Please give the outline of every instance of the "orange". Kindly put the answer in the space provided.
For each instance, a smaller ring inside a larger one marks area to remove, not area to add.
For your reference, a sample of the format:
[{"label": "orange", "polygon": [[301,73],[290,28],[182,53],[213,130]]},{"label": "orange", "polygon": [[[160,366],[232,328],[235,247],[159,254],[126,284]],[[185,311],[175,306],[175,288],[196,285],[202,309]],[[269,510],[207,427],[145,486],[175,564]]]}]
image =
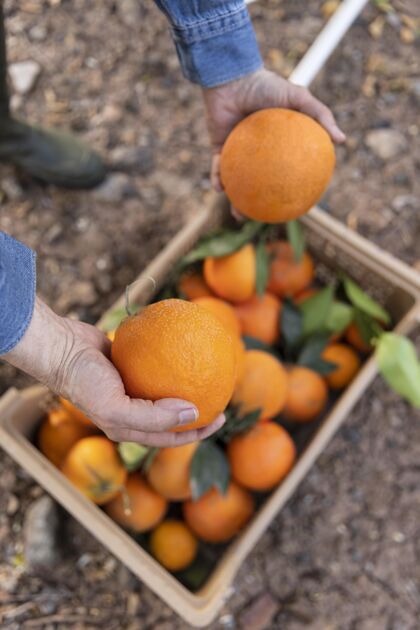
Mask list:
[{"label": "orange", "polygon": [[204,264],[204,276],[207,283],[214,292],[219,296],[231,302],[236,303],[242,302],[251,298],[255,291],[256,275],[256,262],[255,249],[252,244],[247,244],[237,251],[229,255],[216,258],[210,257],[206,258]]},{"label": "orange", "polygon": [[228,541],[244,527],[251,517],[254,511],[254,501],[252,495],[234,482],[230,482],[226,494],[221,494],[217,489],[212,489],[196,501],[188,500],[183,506],[184,519],[195,535],[202,540],[213,543],[220,543]]},{"label": "orange", "polygon": [[240,413],[244,415],[257,409],[261,409],[260,418],[272,418],[282,411],[286,401],[288,386],[288,375],[282,364],[272,355],[260,350],[247,350],[245,354],[245,365],[243,377],[236,384],[232,399],[233,404],[239,407]]},{"label": "orange", "polygon": [[241,331],[240,323],[233,307],[225,301],[215,297],[203,297],[192,300],[194,303],[198,304],[213,314],[225,327],[231,334],[239,336]]},{"label": "orange", "polygon": [[180,292],[186,299],[191,300],[207,296],[213,296],[212,292],[208,286],[207,286],[202,274],[194,272],[186,272],[181,276],[178,287]]},{"label": "orange", "polygon": [[236,363],[236,378],[235,382],[238,382],[242,377],[244,373],[245,367],[246,348],[244,343],[240,337],[236,337],[234,344],[235,345]]},{"label": "orange", "polygon": [[346,386],[354,377],[360,368],[361,363],[359,357],[355,351],[347,345],[338,343],[328,345],[322,354],[322,358],[326,361],[336,364],[337,367],[325,377],[328,384],[332,389],[340,389]]},{"label": "orange", "polygon": [[267,245],[269,253],[274,257],[271,263],[269,279],[267,287],[269,291],[280,297],[293,296],[302,292],[312,282],[314,275],[314,264],[310,255],[305,251],[300,261],[296,262],[291,245],[286,241],[278,241]]},{"label": "orange", "polygon": [[123,380],[127,394],[132,397],[155,401],[164,398],[178,398],[195,404],[199,412],[199,420],[175,429],[183,431],[207,425],[223,412],[232,395],[236,372],[235,348],[231,336],[215,316],[197,304],[178,299],[168,299],[149,305],[138,314],[125,319],[117,329],[111,352],[112,360]]},{"label": "orange", "polygon": [[220,165],[221,178],[226,194],[234,207],[249,218],[264,222],[273,223],[290,221],[307,212],[321,197],[329,182],[335,166],[335,154],[333,144],[329,135],[322,126],[312,118],[300,112],[277,108],[256,111],[236,125],[226,140],[222,150]]},{"label": "orange", "polygon": [[359,351],[363,353],[369,353],[372,349],[372,345],[365,342],[355,322],[352,322],[348,327],[345,332],[345,338],[347,342]]},{"label": "orange", "polygon": [[59,467],[72,446],[81,439],[92,434],[92,430],[88,427],[76,421],[69,415],[67,411],[61,408],[57,408],[50,411],[41,426],[38,435],[38,444],[41,451],[55,466]]},{"label": "orange", "polygon": [[197,554],[198,542],[195,537],[184,523],[180,521],[172,519],[168,519],[161,523],[152,533],[150,539],[150,548],[153,555],[167,570],[174,572],[179,571],[189,566],[194,560]]},{"label": "orange", "polygon": [[61,397],[59,398],[60,403],[69,414],[76,420],[81,423],[94,428],[97,428],[95,424],[79,409],[69,401]]},{"label": "orange", "polygon": [[252,337],[270,345],[274,344],[278,340],[280,329],[280,324],[279,320],[281,308],[281,302],[273,295],[266,292],[261,296],[255,295],[248,301],[238,305],[234,308],[241,325],[242,334],[248,336]]},{"label": "orange", "polygon": [[105,437],[99,436],[81,438],[69,451],[61,467],[63,473],[81,492],[95,503],[101,505],[109,501],[118,494],[126,479],[127,473],[118,455],[115,444]]},{"label": "orange", "polygon": [[246,488],[257,491],[264,491],[273,488],[284,478],[291,468],[296,458],[296,450],[292,439],[284,428],[271,421],[258,423],[245,433],[235,436],[228,445],[227,450],[232,475],[235,481]]},{"label": "orange", "polygon": [[125,484],[124,490],[119,492],[105,507],[106,513],[115,521],[123,527],[137,533],[143,532],[151,529],[157,525],[163,518],[167,510],[167,504],[166,500],[153,490],[143,478],[140,473],[136,472],[129,475]]},{"label": "orange", "polygon": [[167,499],[173,501],[178,501],[185,500],[191,497],[190,478],[190,468],[191,462],[198,445],[198,441],[184,446],[163,448],[158,451],[153,460],[148,470],[147,475],[148,481],[154,490]]},{"label": "orange", "polygon": [[326,406],[328,399],[328,388],[323,378],[316,372],[308,368],[299,366],[293,366],[289,372],[289,386],[286,403],[284,410],[284,415],[290,420],[301,422],[305,422],[310,421],[316,418]]}]

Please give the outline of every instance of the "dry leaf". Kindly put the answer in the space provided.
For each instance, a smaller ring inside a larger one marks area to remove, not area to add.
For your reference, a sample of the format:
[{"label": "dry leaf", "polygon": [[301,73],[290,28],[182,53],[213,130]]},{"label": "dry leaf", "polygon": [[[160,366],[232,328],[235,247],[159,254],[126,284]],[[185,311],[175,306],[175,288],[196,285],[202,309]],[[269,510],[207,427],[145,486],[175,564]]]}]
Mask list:
[{"label": "dry leaf", "polygon": [[379,39],[382,35],[385,23],[385,17],[381,15],[380,15],[371,22],[368,28],[370,34],[373,39]]}]

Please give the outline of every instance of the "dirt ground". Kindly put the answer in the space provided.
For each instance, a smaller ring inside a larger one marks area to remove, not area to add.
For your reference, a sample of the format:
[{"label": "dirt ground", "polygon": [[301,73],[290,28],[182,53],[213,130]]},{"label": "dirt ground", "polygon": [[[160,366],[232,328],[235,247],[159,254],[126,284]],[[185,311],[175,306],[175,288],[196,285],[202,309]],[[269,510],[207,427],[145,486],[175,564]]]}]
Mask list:
[{"label": "dirt ground", "polygon": [[[42,71],[31,94],[12,97],[16,114],[38,123],[68,127],[104,154],[114,171],[110,189],[87,192],[65,192],[41,186],[16,175],[8,166],[0,166],[0,227],[38,251],[38,292],[56,311],[94,322],[176,231],[204,203],[209,193],[209,152],[199,90],[182,79],[165,20],[151,3],[128,0],[26,0],[20,3],[5,0],[10,61],[36,60]],[[288,630],[417,630],[420,616],[420,417],[377,379],[241,569],[225,607],[211,628],[263,628],[261,609],[273,609],[265,628]],[[315,94],[332,107],[348,137],[347,145],[338,149],[338,163],[334,180],[322,203],[324,209],[420,271],[419,152],[420,60],[411,18],[420,16],[416,1],[394,0],[395,13],[387,15],[369,5],[312,87]],[[3,627],[12,629],[77,630],[101,627],[105,630],[170,630],[189,627],[71,519],[65,531],[67,554],[54,576],[31,576],[24,569],[22,525],[27,507],[43,491],[4,454],[0,454],[0,609]],[[266,0],[250,7],[267,66],[287,74],[322,27],[325,17],[316,0]],[[13,385],[21,387],[29,381],[9,367],[0,366],[0,393]],[[378,148],[373,130],[388,130],[387,147]]]}]

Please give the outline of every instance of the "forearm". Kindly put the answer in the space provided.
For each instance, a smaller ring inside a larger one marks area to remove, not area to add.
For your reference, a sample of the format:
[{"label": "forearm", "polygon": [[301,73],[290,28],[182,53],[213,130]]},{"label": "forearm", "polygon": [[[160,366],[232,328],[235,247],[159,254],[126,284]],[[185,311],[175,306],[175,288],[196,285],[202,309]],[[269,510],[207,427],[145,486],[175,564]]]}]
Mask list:
[{"label": "forearm", "polygon": [[187,79],[207,88],[226,83],[251,73],[263,66],[256,38],[245,2],[241,0],[228,1],[224,0],[154,0],[171,22],[171,31],[183,72]]},{"label": "forearm", "polygon": [[69,357],[74,350],[74,337],[71,333],[65,319],[58,316],[43,302],[38,298],[36,298],[31,320],[23,336],[13,349],[4,354],[0,358],[47,385],[53,390],[59,392],[62,386],[60,375],[65,374],[64,366]]}]

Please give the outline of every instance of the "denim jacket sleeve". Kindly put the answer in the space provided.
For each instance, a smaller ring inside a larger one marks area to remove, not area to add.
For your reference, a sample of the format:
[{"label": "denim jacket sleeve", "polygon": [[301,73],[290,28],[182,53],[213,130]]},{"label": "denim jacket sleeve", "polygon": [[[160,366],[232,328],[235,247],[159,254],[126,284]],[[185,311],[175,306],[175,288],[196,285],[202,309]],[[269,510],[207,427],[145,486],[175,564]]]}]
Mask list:
[{"label": "denim jacket sleeve", "polygon": [[36,285],[35,253],[26,246],[0,231],[0,355],[7,353],[18,343],[23,336],[31,320],[34,306]]},{"label": "denim jacket sleeve", "polygon": [[156,5],[167,15],[171,25],[171,31],[183,72],[186,78],[207,88],[223,84],[255,71],[263,65],[254,31],[244,0],[155,0]]}]

